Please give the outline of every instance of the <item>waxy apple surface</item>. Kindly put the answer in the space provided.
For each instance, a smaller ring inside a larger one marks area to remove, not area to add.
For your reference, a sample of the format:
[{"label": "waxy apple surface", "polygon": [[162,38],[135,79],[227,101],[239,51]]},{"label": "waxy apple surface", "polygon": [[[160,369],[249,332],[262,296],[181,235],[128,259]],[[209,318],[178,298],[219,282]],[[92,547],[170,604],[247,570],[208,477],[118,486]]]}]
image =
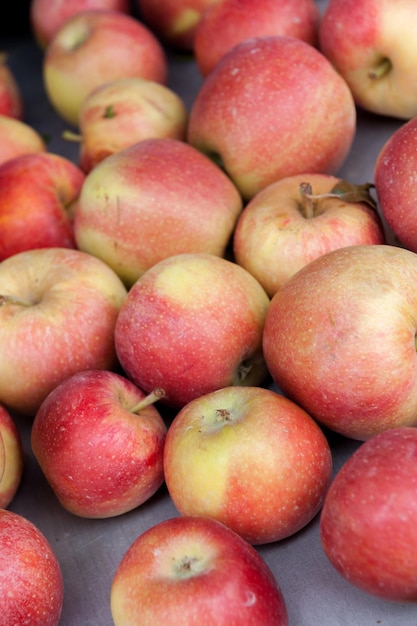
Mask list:
[{"label": "waxy apple surface", "polygon": [[0,115],[0,165],[6,161],[21,155],[31,153],[46,152],[46,144],[43,138],[33,127],[18,119],[5,115]]},{"label": "waxy apple surface", "polygon": [[0,405],[0,509],[6,509],[11,503],[15,496],[21,481],[24,467],[24,463],[23,448],[19,431],[13,418],[4,406]]}]

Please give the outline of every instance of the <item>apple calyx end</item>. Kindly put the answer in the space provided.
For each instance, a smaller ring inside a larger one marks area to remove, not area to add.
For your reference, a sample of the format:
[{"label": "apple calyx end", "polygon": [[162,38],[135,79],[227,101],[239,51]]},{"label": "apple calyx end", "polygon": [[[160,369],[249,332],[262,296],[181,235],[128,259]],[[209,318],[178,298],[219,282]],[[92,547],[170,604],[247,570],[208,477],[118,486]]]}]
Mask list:
[{"label": "apple calyx end", "polygon": [[141,400],[134,406],[130,410],[131,413],[137,414],[143,409],[153,404],[158,400],[165,396],[165,390],[161,388],[156,388]]},{"label": "apple calyx end", "polygon": [[369,70],[368,74],[368,78],[372,80],[372,81],[380,79],[386,76],[390,72],[392,68],[392,64],[389,58],[384,57],[377,65]]},{"label": "apple calyx end", "polygon": [[190,578],[201,573],[205,569],[204,565],[202,561],[196,557],[190,557],[186,555],[182,558],[174,561],[174,568],[175,578],[185,579]]}]

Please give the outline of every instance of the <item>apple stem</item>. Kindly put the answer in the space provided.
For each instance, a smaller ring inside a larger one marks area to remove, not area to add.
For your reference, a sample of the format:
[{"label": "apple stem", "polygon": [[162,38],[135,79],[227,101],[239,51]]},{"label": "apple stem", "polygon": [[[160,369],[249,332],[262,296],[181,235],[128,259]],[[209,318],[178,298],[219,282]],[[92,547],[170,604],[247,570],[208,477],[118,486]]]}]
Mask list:
[{"label": "apple stem", "polygon": [[368,71],[368,77],[373,80],[379,79],[383,77],[391,70],[392,66],[391,62],[388,58],[384,58],[377,66]]},{"label": "apple stem", "polygon": [[302,207],[304,216],[308,219],[314,218],[315,214],[315,204],[314,199],[319,196],[313,196],[311,184],[306,182],[305,183],[301,183],[299,188],[302,201]]},{"label": "apple stem", "polygon": [[82,135],[79,134],[70,130],[64,130],[61,135],[62,139],[75,142],[79,142],[78,143],[82,141]]},{"label": "apple stem", "polygon": [[0,306],[8,304],[11,304],[21,306],[25,306],[30,307],[33,303],[20,300],[12,296],[2,295],[0,293]]},{"label": "apple stem", "polygon": [[144,398],[138,402],[135,406],[130,409],[130,412],[135,413],[139,413],[143,409],[153,404],[158,400],[165,396],[165,391],[161,388],[156,388],[149,394]]}]

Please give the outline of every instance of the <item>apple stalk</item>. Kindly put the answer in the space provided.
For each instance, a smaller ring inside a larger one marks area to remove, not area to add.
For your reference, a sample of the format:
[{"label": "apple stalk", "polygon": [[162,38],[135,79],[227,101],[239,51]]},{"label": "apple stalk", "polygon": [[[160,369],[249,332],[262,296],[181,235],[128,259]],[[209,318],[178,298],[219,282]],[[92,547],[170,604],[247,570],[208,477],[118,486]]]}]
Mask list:
[{"label": "apple stalk", "polygon": [[136,414],[140,413],[140,411],[149,406],[153,404],[158,400],[165,396],[165,390],[161,388],[156,388],[146,396],[130,409],[130,412]]}]

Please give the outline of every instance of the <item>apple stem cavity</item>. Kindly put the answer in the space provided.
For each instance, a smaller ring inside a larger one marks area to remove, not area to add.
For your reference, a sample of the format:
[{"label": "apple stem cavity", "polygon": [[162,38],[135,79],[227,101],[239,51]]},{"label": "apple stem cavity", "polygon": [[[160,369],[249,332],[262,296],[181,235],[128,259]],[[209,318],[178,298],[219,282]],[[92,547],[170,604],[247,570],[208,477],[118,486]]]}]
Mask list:
[{"label": "apple stem cavity", "polygon": [[0,293],[0,307],[4,305],[10,304],[20,306],[28,307],[32,306],[33,302],[28,302],[18,299],[13,296],[1,295]]},{"label": "apple stem cavity", "polygon": [[392,64],[389,58],[383,58],[374,68],[370,69],[368,73],[368,77],[372,80],[376,80],[382,78],[390,72],[392,68]]},{"label": "apple stem cavity", "polygon": [[165,393],[164,389],[160,388],[155,388],[151,393],[146,396],[133,407],[130,410],[131,413],[137,414],[143,409],[153,404],[158,400],[164,397]]}]

